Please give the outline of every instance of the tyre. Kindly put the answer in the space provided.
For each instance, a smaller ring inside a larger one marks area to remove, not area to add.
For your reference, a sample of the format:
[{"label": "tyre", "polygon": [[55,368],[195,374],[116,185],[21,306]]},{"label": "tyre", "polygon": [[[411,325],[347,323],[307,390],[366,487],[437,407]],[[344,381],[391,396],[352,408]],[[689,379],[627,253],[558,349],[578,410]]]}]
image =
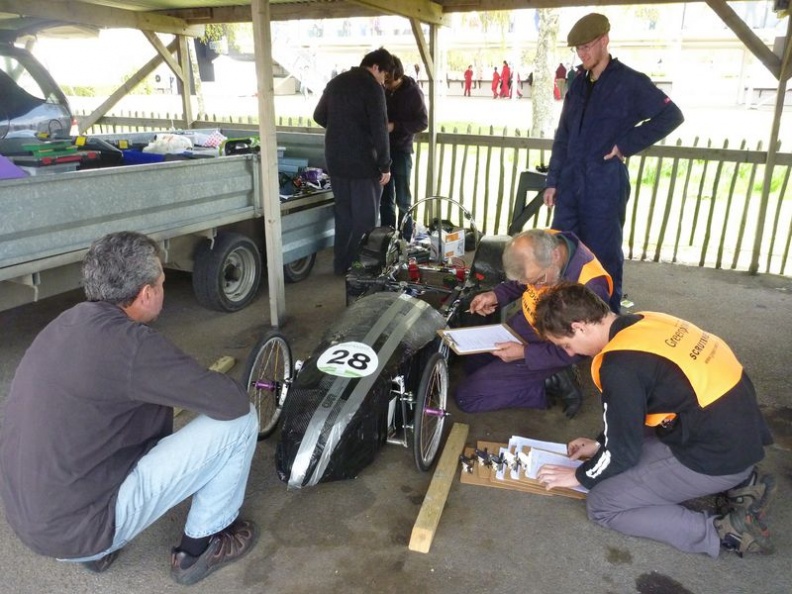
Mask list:
[{"label": "tyre", "polygon": [[262,261],[257,245],[247,236],[236,233],[221,233],[215,238],[213,250],[209,241],[201,243],[196,250],[194,259],[193,280],[193,289],[199,303],[206,308],[228,312],[238,311],[248,305],[256,295],[259,289],[262,272]]},{"label": "tyre", "polygon": [[426,471],[432,466],[441,445],[446,414],[448,386],[448,367],[445,359],[440,352],[434,352],[429,358],[423,370],[417,392],[413,423],[413,449],[416,465],[420,471]]},{"label": "tyre", "polygon": [[261,338],[249,355],[242,377],[251,402],[257,411],[259,422],[259,441],[274,433],[278,423],[287,391],[293,375],[294,365],[289,344],[283,335],[275,331],[270,331]]},{"label": "tyre", "polygon": [[315,253],[292,262],[283,266],[284,278],[285,282],[292,283],[300,282],[308,277],[315,263],[316,257]]}]

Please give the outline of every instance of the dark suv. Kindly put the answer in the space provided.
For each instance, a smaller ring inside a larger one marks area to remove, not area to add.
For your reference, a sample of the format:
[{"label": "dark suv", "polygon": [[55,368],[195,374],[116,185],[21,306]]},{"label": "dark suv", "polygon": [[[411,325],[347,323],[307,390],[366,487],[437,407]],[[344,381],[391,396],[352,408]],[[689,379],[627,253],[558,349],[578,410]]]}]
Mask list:
[{"label": "dark suv", "polygon": [[45,136],[51,138],[69,138],[73,122],[72,115],[65,96],[46,69],[25,49],[17,47],[9,42],[0,41],[0,142],[14,138],[38,136]]}]

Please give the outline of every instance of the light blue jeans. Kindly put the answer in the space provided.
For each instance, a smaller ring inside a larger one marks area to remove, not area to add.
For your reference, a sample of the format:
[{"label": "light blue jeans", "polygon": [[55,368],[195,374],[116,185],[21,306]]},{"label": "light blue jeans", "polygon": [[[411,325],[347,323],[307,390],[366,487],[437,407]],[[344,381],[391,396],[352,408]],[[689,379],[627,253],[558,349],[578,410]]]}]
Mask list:
[{"label": "light blue jeans", "polygon": [[218,532],[229,525],[236,519],[243,500],[253,455],[257,444],[258,424],[257,414],[252,406],[247,415],[228,421],[220,421],[201,415],[173,434],[164,438],[137,463],[120,487],[115,511],[116,529],[112,545],[101,553],[77,559],[62,559],[71,562],[83,562],[95,560],[123,547],[170,509],[192,495],[192,502],[183,531],[190,537],[201,538]]}]

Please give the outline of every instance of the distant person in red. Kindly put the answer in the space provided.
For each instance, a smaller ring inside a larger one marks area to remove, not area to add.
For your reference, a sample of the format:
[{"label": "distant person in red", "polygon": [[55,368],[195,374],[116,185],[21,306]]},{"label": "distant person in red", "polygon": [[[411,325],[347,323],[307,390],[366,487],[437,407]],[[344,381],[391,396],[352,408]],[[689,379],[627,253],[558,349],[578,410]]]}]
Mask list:
[{"label": "distant person in red", "polygon": [[500,97],[510,97],[510,92],[511,72],[508,64],[504,59],[500,80]]},{"label": "distant person in red", "polygon": [[500,80],[500,76],[498,72],[498,68],[494,67],[492,82],[492,86],[491,87],[494,99],[498,98],[498,92]]},{"label": "distant person in red", "polygon": [[464,91],[463,96],[471,96],[471,89],[472,85],[473,75],[472,65],[469,65],[464,73]]},{"label": "distant person in red", "polygon": [[563,63],[559,63],[559,64],[555,72],[555,82],[558,88],[558,95],[557,99],[562,100],[566,93],[567,74],[567,70]]}]

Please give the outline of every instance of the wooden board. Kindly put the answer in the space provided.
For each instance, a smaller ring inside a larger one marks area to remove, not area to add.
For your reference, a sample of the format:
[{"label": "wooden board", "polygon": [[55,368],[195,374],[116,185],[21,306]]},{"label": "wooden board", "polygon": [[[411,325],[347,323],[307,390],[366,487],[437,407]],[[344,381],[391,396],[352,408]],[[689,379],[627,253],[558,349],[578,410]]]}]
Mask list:
[{"label": "wooden board", "polygon": [[438,525],[455,473],[456,466],[465,444],[469,429],[467,424],[455,423],[447,439],[427,493],[413,528],[409,546],[410,550],[424,553],[428,553]]},{"label": "wooden board", "polygon": [[[488,467],[475,463],[472,472],[468,472],[462,467],[460,481],[465,484],[507,489],[548,496],[562,496],[577,499],[585,499],[587,494],[568,488],[557,488],[548,491],[538,480],[522,476],[518,479],[511,478],[510,473],[506,472],[502,480],[496,479],[496,468]],[[505,443],[479,441],[476,448],[481,451],[486,448],[489,453],[498,453],[502,447],[508,447]],[[471,446],[464,450],[465,457],[475,458],[475,450]]]}]

